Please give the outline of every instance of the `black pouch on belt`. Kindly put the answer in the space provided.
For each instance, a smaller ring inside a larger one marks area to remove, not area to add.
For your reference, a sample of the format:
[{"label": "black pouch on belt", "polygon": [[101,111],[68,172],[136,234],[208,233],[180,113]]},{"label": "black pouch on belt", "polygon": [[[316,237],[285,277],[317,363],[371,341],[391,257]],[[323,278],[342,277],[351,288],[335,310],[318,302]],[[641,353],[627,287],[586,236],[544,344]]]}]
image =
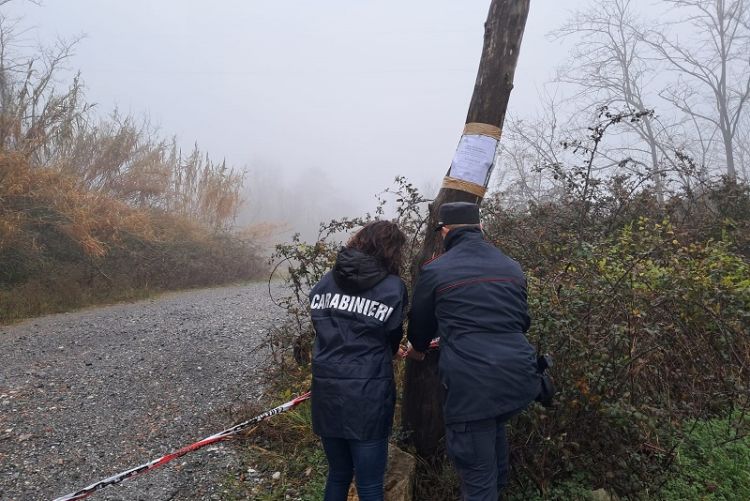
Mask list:
[{"label": "black pouch on belt", "polygon": [[545,407],[551,407],[553,403],[553,399],[556,392],[553,379],[548,372],[548,369],[553,365],[551,356],[546,354],[537,358],[537,368],[541,381],[541,387],[539,395],[537,396],[535,400]]}]

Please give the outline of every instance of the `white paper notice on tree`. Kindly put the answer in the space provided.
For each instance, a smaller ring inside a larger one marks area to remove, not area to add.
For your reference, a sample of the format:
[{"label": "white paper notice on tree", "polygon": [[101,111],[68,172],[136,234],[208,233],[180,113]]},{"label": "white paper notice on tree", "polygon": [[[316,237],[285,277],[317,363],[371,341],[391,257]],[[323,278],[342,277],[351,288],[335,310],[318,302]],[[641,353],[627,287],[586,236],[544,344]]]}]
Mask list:
[{"label": "white paper notice on tree", "polygon": [[449,174],[450,177],[480,185],[485,187],[493,166],[498,142],[495,138],[481,135],[462,135],[452,162]]}]

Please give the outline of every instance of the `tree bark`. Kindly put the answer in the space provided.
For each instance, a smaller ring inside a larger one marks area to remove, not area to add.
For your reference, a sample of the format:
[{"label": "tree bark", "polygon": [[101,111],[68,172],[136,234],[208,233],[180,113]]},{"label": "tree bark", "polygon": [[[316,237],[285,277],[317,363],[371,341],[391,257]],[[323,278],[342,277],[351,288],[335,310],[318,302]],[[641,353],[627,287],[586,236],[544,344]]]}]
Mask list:
[{"label": "tree bark", "polygon": [[[522,38],[531,0],[492,0],[485,26],[484,44],[473,94],[465,123],[479,123],[502,127],[506,113]],[[416,452],[425,459],[434,458],[444,431],[441,405],[443,389],[438,379],[438,367],[439,351],[429,351],[423,362],[407,361],[405,379],[402,425],[407,434],[407,441],[415,446]],[[442,243],[438,233],[432,231],[437,222],[438,209],[444,203],[461,201],[481,203],[482,197],[455,189],[442,188],[431,205],[429,219],[425,232],[424,244],[417,261],[411,265],[415,282],[421,264],[441,251]]]}]

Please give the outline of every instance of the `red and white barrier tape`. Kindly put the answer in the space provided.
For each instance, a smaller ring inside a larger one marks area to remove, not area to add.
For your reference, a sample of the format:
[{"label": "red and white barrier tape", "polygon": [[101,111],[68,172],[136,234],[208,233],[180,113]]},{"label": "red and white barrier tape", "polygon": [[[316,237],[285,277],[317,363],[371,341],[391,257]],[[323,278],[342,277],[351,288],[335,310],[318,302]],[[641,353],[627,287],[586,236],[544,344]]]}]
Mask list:
[{"label": "red and white barrier tape", "polygon": [[312,393],[308,392],[300,396],[244,422],[238,424],[230,428],[215,434],[144,464],[96,482],[76,492],[56,498],[54,501],[73,501],[83,499],[100,490],[161,466],[188,453],[217,442],[224,440],[261,421],[272,416],[288,411],[310,398]]},{"label": "red and white barrier tape", "polygon": [[[144,464],[117,474],[94,483],[78,491],[54,499],[53,501],[74,501],[86,498],[97,491],[122,482],[126,480],[159,467],[190,452],[197,450],[211,444],[224,440],[265,419],[290,410],[311,397],[311,391],[248,420],[168,454]],[[431,341],[428,349],[436,349],[439,345],[439,337]]]}]

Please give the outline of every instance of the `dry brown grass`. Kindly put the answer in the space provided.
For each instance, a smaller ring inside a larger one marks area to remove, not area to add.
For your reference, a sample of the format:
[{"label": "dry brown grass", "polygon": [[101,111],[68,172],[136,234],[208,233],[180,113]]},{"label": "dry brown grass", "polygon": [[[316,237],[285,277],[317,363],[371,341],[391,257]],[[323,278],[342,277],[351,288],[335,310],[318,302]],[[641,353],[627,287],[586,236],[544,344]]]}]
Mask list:
[{"label": "dry brown grass", "polygon": [[214,229],[183,215],[170,214],[156,209],[134,208],[122,201],[82,188],[74,177],[46,168],[33,168],[21,154],[0,152],[0,322],[51,312],[63,311],[87,304],[140,297],[151,291],[211,285],[256,278],[266,269],[253,244],[226,231]]},{"label": "dry brown grass", "polygon": [[65,65],[75,44],[62,42],[27,54],[14,33],[15,26],[0,14],[0,322],[101,302],[141,297],[151,291],[211,285],[257,278],[266,267],[251,233],[244,235],[231,232],[240,202],[243,174],[222,163],[215,163],[196,147],[186,156],[178,149],[176,139],[162,139],[150,124],[115,112],[105,118],[94,117],[91,105],[86,104],[78,75],[60,91],[60,69]]}]

